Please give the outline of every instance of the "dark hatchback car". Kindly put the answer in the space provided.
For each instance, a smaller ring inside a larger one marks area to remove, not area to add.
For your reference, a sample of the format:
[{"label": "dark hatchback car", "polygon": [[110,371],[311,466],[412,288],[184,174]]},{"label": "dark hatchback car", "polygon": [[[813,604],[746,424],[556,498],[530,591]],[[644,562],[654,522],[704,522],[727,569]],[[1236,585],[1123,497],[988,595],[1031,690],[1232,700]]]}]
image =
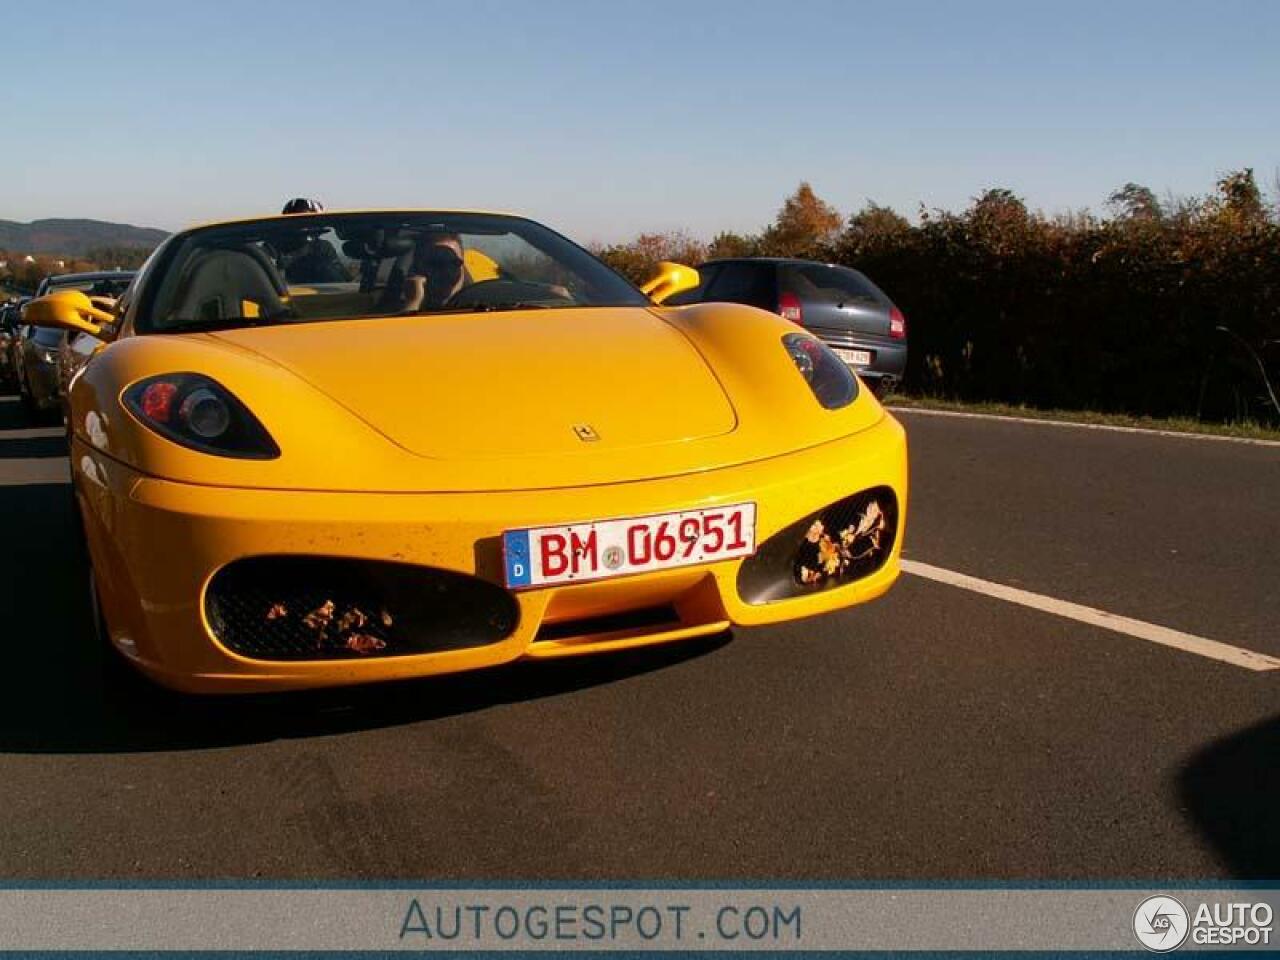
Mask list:
[{"label": "dark hatchback car", "polygon": [[0,304],[0,390],[17,390],[17,379],[15,374],[13,345],[19,335],[19,301]]},{"label": "dark hatchback car", "polygon": [[52,417],[61,410],[57,389],[57,356],[64,335],[62,331],[51,328],[25,326],[14,351],[15,373],[22,402],[30,418],[41,421]]},{"label": "dark hatchback car", "polygon": [[903,378],[907,357],[906,318],[883,291],[861,272],[844,266],[790,258],[738,258],[710,261],[698,267],[700,285],[670,298],[667,303],[673,305],[707,302],[738,302],[775,312],[810,330],[828,345],[880,396]]}]

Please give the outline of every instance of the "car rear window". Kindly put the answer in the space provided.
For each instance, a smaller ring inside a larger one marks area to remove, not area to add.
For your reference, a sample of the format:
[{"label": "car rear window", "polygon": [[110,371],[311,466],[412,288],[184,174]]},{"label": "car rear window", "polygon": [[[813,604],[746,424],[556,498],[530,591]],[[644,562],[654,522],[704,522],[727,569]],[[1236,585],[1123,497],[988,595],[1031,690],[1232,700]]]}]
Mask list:
[{"label": "car rear window", "polygon": [[888,303],[887,298],[864,274],[849,268],[819,264],[788,265],[783,272],[784,288],[805,300],[837,301],[848,300],[858,300],[880,304]]},{"label": "car rear window", "polygon": [[775,306],[772,281],[773,267],[772,263],[729,262],[722,265],[719,271],[707,286],[702,297],[703,301],[744,303],[772,310]]}]

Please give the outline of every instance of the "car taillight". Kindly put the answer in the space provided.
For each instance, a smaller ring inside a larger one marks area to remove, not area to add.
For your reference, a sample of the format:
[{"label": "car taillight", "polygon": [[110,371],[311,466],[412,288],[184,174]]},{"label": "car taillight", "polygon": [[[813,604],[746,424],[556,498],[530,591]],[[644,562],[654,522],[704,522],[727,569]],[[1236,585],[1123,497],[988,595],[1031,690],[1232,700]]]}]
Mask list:
[{"label": "car taillight", "polygon": [[803,324],[803,311],[799,297],[792,293],[783,293],[779,296],[777,312],[786,319],[797,324]]},{"label": "car taillight", "polygon": [[122,397],[123,403],[138,420],[153,431],[176,443],[208,454],[253,459],[272,459],[280,455],[280,450],[263,426],[241,402],[222,386],[204,375],[193,373],[175,373],[145,379],[127,388]]},{"label": "car taillight", "polygon": [[906,339],[906,322],[905,315],[895,306],[891,308],[890,317],[890,337],[894,339]]}]

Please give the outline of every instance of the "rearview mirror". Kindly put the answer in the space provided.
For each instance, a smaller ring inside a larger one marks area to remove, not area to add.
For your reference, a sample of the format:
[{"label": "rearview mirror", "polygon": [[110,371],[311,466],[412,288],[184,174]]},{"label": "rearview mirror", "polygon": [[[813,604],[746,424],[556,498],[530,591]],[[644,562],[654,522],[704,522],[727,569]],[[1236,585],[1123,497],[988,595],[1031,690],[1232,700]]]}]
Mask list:
[{"label": "rearview mirror", "polygon": [[673,262],[663,261],[658,264],[658,273],[641,287],[642,292],[648,295],[654,303],[660,304],[675,294],[691,289],[699,285],[700,279],[697,269]]},{"label": "rearview mirror", "polygon": [[112,334],[102,328],[115,320],[113,314],[100,308],[106,304],[98,297],[98,305],[81,291],[61,291],[33,300],[26,305],[22,318],[25,323],[36,326],[57,328],[87,333],[100,339],[110,339]]}]

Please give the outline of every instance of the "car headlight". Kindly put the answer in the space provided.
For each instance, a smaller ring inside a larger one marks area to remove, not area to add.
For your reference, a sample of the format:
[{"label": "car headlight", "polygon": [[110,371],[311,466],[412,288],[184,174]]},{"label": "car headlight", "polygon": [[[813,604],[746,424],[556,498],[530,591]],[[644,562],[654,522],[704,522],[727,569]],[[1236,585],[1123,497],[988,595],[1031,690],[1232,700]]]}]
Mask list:
[{"label": "car headlight", "polygon": [[856,378],[845,364],[821,341],[809,335],[801,333],[790,333],[783,336],[781,342],[822,407],[833,410],[847,406],[858,396],[858,383]]},{"label": "car headlight", "polygon": [[125,390],[122,399],[127,409],[144,425],[173,442],[209,454],[250,459],[272,459],[280,456],[280,449],[262,425],[244,405],[216,381],[198,373],[175,373],[143,379]]}]

